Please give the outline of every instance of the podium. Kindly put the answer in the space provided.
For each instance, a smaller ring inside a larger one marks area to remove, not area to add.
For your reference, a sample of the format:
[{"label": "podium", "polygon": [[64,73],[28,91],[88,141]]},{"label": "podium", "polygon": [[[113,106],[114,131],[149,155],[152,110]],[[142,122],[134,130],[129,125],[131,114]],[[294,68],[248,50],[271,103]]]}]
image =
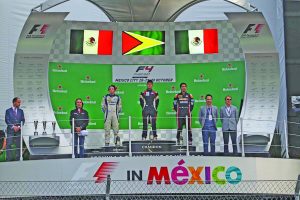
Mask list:
[{"label": "podium", "polygon": [[32,147],[55,147],[59,146],[59,142],[60,140],[59,136],[47,135],[39,135],[35,136],[29,136],[29,146]]}]

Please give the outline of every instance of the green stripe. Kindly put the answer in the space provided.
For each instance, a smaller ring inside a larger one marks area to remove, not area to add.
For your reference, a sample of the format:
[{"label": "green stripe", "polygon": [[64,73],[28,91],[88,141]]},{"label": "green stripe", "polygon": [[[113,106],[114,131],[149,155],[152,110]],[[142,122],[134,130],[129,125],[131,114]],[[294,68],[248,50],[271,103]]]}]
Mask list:
[{"label": "green stripe", "polygon": [[84,31],[82,30],[71,30],[70,39],[70,54],[83,54],[83,45],[84,35]]},{"label": "green stripe", "polygon": [[175,31],[175,50],[176,54],[189,54],[189,47],[188,40],[189,42],[188,35],[188,31]]},{"label": "green stripe", "polygon": [[[128,55],[164,55],[165,53],[165,45],[163,44],[151,48],[145,49],[141,51],[130,54]],[[164,42],[165,42],[165,32],[163,31],[129,31],[131,32],[143,36],[154,39]]]}]

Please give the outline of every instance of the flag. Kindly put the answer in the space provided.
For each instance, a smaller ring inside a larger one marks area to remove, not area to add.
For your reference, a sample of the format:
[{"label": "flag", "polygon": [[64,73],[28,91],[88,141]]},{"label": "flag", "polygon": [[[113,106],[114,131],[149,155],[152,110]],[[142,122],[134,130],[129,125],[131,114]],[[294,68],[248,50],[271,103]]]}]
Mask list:
[{"label": "flag", "polygon": [[89,54],[108,55],[112,55],[113,35],[113,31],[109,30],[71,30],[70,41],[70,53],[73,54]]},{"label": "flag", "polygon": [[175,31],[175,50],[176,54],[209,54],[218,53],[218,30],[216,29],[206,29],[202,30],[195,30],[179,31]]},{"label": "flag", "polygon": [[123,31],[122,34],[122,54],[125,55],[164,55],[165,51],[164,45],[165,43],[165,32],[161,31]]}]

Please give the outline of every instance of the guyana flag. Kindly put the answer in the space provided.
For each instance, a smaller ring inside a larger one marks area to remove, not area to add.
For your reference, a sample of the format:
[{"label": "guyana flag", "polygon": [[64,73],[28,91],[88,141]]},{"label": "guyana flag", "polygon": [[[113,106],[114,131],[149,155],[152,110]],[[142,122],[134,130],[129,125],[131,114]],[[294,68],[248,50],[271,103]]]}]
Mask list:
[{"label": "guyana flag", "polygon": [[109,30],[71,30],[70,41],[70,54],[89,54],[108,55],[112,55],[113,35],[113,31]]},{"label": "guyana flag", "polygon": [[175,50],[176,54],[209,54],[218,53],[218,30],[216,29],[206,29],[202,30],[195,30],[179,31],[175,31]]},{"label": "guyana flag", "polygon": [[165,53],[165,32],[163,31],[123,31],[122,34],[122,54],[125,55],[164,55]]}]

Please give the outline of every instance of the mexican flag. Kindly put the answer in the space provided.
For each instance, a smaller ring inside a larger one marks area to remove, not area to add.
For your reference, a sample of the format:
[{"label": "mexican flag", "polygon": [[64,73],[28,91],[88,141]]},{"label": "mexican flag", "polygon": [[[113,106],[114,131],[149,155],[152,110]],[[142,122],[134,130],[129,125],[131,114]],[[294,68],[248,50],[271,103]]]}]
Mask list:
[{"label": "mexican flag", "polygon": [[73,54],[89,54],[108,55],[112,55],[113,35],[113,31],[109,30],[71,30],[70,41],[70,53]]},{"label": "mexican flag", "polygon": [[209,54],[218,53],[218,30],[216,29],[205,29],[201,30],[195,30],[179,31],[175,31],[175,50],[176,54]]}]

